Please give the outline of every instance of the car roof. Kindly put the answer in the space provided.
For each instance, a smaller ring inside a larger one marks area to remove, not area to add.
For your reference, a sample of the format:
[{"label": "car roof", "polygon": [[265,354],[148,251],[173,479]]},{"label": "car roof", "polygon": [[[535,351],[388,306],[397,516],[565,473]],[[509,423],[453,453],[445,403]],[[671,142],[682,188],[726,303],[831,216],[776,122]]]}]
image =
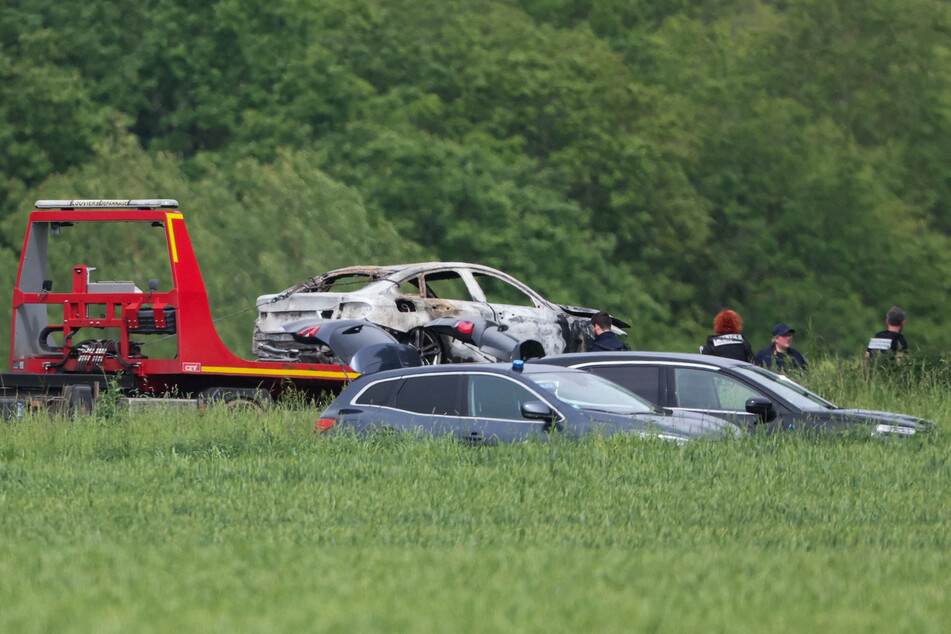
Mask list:
[{"label": "car roof", "polygon": [[432,270],[455,269],[465,269],[488,272],[511,278],[511,275],[492,267],[474,263],[442,261],[432,261],[428,262],[422,262],[387,265],[357,265],[337,269],[326,272],[317,276],[318,278],[335,277],[345,275],[367,275],[375,279],[382,279],[396,275],[409,275]]},{"label": "car roof", "polygon": [[483,373],[492,373],[512,376],[522,374],[530,375],[547,371],[575,371],[575,369],[561,365],[536,363],[524,366],[524,371],[513,370],[513,363],[501,363],[444,364],[400,368],[372,373],[359,377],[368,379],[393,378],[423,374],[446,373],[466,374]]},{"label": "car roof", "polygon": [[734,359],[695,353],[663,352],[649,351],[615,351],[611,352],[588,352],[568,353],[543,357],[528,361],[565,366],[576,366],[584,364],[612,362],[616,363],[631,362],[656,362],[676,364],[699,364],[721,368],[732,368],[750,366],[747,362]]}]

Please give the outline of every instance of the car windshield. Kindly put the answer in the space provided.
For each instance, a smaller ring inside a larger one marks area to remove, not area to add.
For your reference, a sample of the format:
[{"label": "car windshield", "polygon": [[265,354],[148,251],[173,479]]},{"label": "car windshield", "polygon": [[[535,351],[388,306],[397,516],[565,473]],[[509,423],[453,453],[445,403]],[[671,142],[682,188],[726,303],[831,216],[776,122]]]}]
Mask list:
[{"label": "car windshield", "polygon": [[784,375],[779,375],[765,369],[754,366],[736,367],[737,373],[743,375],[768,388],[795,406],[803,410],[814,410],[839,409],[834,404],[796,383]]},{"label": "car windshield", "polygon": [[561,370],[547,369],[543,371],[530,372],[530,378],[542,388],[554,394],[564,402],[578,409],[593,410],[624,414],[648,413],[659,411],[653,405],[616,384],[588,372],[565,369]]}]

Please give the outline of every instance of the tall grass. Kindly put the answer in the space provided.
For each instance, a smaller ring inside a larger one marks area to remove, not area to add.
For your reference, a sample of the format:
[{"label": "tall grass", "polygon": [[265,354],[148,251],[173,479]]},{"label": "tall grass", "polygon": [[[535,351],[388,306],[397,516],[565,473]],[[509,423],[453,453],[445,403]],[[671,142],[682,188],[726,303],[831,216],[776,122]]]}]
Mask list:
[{"label": "tall grass", "polygon": [[907,357],[901,365],[883,362],[867,364],[863,358],[821,358],[811,362],[809,373],[795,375],[796,380],[842,407],[857,407],[899,412],[921,416],[933,420],[951,422],[951,400],[947,397],[951,389],[951,361],[939,355],[927,356],[919,354]]},{"label": "tall grass", "polygon": [[951,456],[942,376],[876,379],[859,366],[822,360],[803,381],[840,404],[921,413],[940,423],[931,436],[893,440],[844,437],[818,439],[794,435],[678,445],[621,436],[471,449],[444,438],[313,436],[316,409],[286,408],[259,415],[219,409],[184,415],[172,411],[144,416],[54,420],[41,415],[0,425],[0,632],[323,631],[942,631],[951,616],[946,587],[951,565]]}]

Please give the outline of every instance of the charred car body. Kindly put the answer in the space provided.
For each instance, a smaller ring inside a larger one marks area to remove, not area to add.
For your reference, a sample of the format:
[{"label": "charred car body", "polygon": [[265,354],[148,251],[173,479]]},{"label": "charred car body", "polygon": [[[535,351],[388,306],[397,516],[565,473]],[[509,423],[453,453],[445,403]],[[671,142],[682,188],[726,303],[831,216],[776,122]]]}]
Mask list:
[{"label": "charred car body", "polygon": [[[485,321],[517,341],[537,340],[547,355],[584,350],[592,336],[589,321],[594,309],[552,303],[515,278],[494,268],[470,263],[446,262],[429,262],[387,266],[355,266],[335,270],[313,277],[280,293],[260,296],[257,300],[258,317],[254,327],[253,352],[262,359],[289,359],[301,354],[292,337],[288,335],[287,325],[300,326],[307,319],[355,319],[369,321],[384,328],[400,341],[418,349],[425,363],[497,361],[498,357],[460,338],[448,337],[426,326],[439,319],[472,319]],[[614,319],[618,334],[629,324]]]},{"label": "charred car body", "polygon": [[[422,357],[415,347],[401,343],[388,331],[366,320],[346,319],[304,319],[285,324],[280,348],[271,350],[271,361],[305,361],[337,364],[350,367],[359,373],[370,373],[380,370],[423,365]],[[526,360],[544,356],[544,349],[538,341],[530,339],[519,341],[493,323],[478,319],[439,318],[423,327],[430,336],[455,340],[470,345],[482,353],[502,361]]]}]

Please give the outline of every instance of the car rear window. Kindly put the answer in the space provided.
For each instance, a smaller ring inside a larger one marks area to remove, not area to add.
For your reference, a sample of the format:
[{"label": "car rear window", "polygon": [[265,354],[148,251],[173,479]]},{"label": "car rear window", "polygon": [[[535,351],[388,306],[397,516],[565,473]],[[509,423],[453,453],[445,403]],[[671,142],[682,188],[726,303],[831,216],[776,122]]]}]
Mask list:
[{"label": "car rear window", "polygon": [[313,290],[316,292],[349,292],[362,289],[376,279],[368,274],[348,274],[326,278]]},{"label": "car rear window", "polygon": [[387,380],[372,384],[360,393],[354,401],[355,403],[365,405],[389,405],[393,403],[393,399],[404,379],[399,379]]}]

